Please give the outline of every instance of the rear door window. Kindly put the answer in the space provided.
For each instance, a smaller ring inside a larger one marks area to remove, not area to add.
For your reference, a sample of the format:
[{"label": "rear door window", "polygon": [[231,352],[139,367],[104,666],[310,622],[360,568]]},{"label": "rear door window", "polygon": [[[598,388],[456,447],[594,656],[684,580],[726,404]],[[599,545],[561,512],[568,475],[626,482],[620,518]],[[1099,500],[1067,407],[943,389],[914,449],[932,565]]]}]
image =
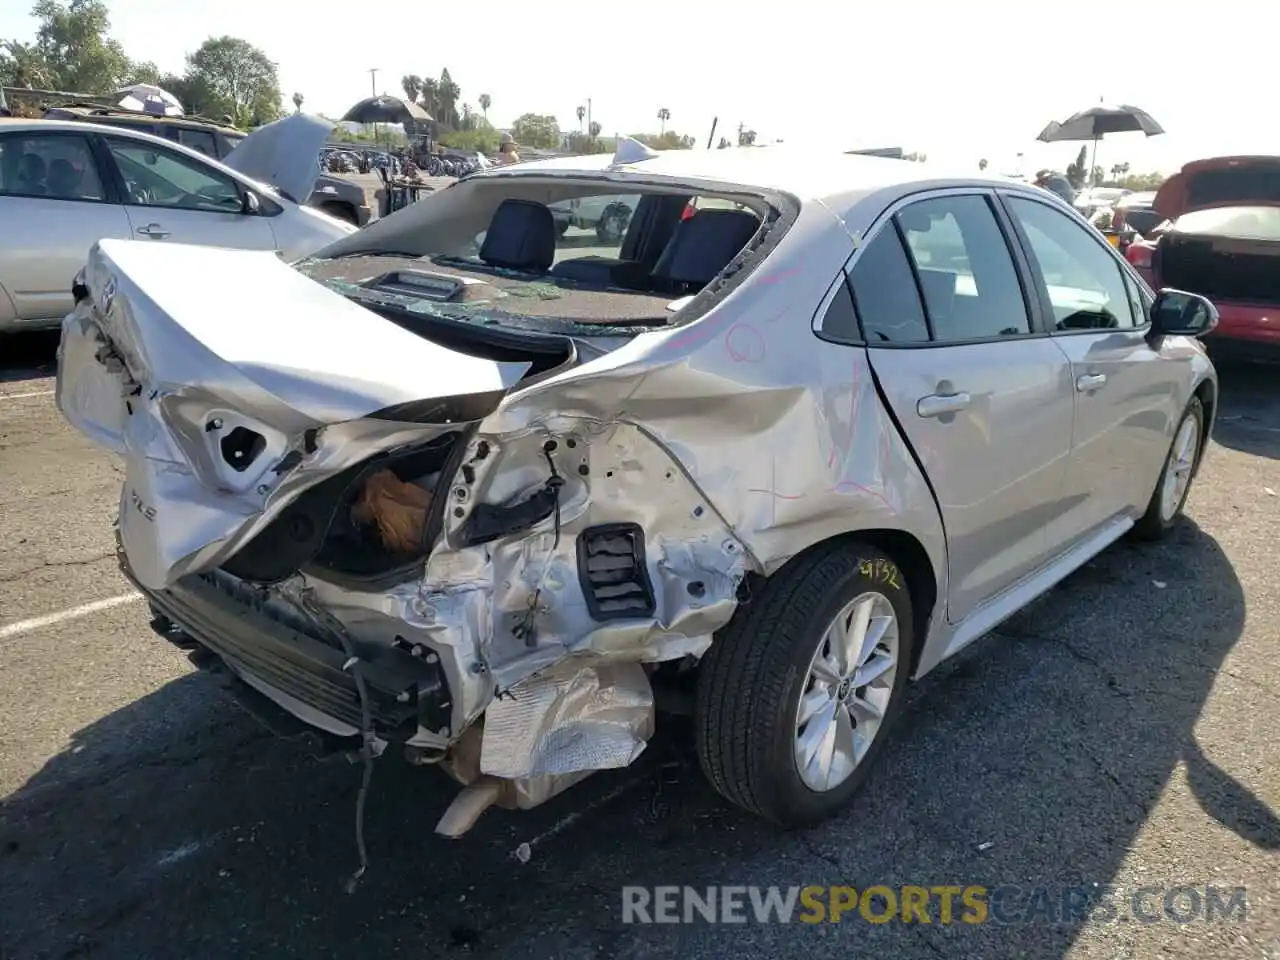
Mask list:
[{"label": "rear door window", "polygon": [[[858,257],[848,274],[863,338],[870,345],[881,343],[913,343],[929,341],[929,330],[913,272],[895,224],[891,222],[879,231]],[[852,339],[858,335],[855,329],[848,338],[824,325],[823,332],[833,339]]]},{"label": "rear door window", "polygon": [[13,135],[0,138],[0,195],[40,197],[69,200],[102,201],[106,195],[97,164],[86,136],[59,133],[44,135]]},{"label": "rear door window", "polygon": [[935,340],[942,342],[960,342],[1030,334],[1029,314],[1012,256],[996,217],[985,196],[975,195],[929,198],[906,206],[895,216],[913,263]]}]

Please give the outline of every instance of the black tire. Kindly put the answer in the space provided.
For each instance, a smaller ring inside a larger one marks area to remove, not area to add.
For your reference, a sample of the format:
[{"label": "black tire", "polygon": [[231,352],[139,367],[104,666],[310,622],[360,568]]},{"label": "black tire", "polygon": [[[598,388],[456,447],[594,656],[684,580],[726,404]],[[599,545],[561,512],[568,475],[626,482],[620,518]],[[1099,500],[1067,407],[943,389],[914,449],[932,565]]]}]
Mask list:
[{"label": "black tire", "polygon": [[559,238],[563,238],[569,228],[570,224],[569,220],[560,220],[556,222],[557,234]]},{"label": "black tire", "polygon": [[353,208],[345,204],[331,203],[327,203],[320,206],[321,211],[335,218],[359,227],[358,219]]},{"label": "black tire", "polygon": [[[874,547],[848,542],[823,545],[797,558],[773,576],[716,637],[700,667],[695,712],[697,750],[704,774],[719,793],[741,808],[786,828],[813,824],[840,812],[860,786],[887,740],[904,698],[915,642],[912,607],[904,574],[892,559]],[[882,724],[864,757],[845,781],[829,791],[818,793],[803,783],[794,761],[795,713],[807,683],[810,662],[829,624],[849,601],[871,589],[888,598],[898,620],[899,642],[897,670]]]},{"label": "black tire", "polygon": [[[1205,417],[1203,407],[1198,397],[1192,397],[1175,431],[1161,472],[1144,514],[1135,524],[1132,533],[1136,539],[1149,541],[1159,539],[1168,533],[1181,514],[1204,452],[1203,447]],[[1174,510],[1166,516],[1162,509],[1163,490],[1168,473],[1172,469],[1177,439],[1188,419],[1195,419],[1195,434],[1197,447],[1191,472],[1191,476]]]}]

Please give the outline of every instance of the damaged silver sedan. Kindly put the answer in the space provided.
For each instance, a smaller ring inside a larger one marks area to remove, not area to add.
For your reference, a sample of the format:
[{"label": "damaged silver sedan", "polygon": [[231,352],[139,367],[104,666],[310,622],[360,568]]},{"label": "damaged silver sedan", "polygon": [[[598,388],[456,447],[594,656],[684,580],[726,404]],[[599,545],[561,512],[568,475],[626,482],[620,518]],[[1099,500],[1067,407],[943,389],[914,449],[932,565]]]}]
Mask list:
[{"label": "damaged silver sedan", "polygon": [[[945,177],[918,163],[844,155],[798,162],[779,148],[654,153],[625,140],[616,156],[534,162],[473,175],[291,267],[269,254],[104,241],[93,250],[61,337],[57,402],[72,424],[125,459],[118,527],[122,567],[152,603],[157,631],[232,675],[245,702],[280,729],[307,728],[342,750],[403,749],[415,763],[440,765],[464,785],[437,830],[456,837],[488,806],[531,807],[596,771],[632,764],[655,729],[655,691],[689,684],[702,768],[733,803],[786,826],[834,814],[864,778],[911,681],[984,634],[1127,532],[1157,537],[1177,519],[1210,434],[1217,378],[1196,337],[1216,322],[1211,304],[1175,290],[1154,294],[1082,219],[1042,191],[1001,180]],[[632,212],[619,237],[557,226],[552,205],[618,196]]]}]

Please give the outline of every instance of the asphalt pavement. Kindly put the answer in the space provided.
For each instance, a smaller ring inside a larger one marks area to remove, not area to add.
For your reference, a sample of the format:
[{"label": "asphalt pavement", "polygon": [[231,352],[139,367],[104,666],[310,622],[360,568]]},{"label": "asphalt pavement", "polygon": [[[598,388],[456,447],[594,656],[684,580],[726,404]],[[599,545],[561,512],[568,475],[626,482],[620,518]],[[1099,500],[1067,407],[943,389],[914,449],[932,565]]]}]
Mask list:
[{"label": "asphalt pavement", "polygon": [[[597,776],[531,812],[490,811],[464,840],[441,841],[431,831],[453,792],[443,775],[388,755],[376,767],[368,811],[369,870],[353,894],[343,888],[356,863],[354,818],[359,769],[342,761],[322,763],[269,736],[227,699],[216,677],[195,673],[181,653],[156,639],[113,561],[111,531],[120,467],[61,421],[52,401],[53,335],[0,339],[0,797],[0,958],[396,957],[611,958],[1097,958],[1280,958],[1280,586],[1280,379],[1273,370],[1223,369],[1225,394],[1216,438],[1176,536],[1152,548],[1119,543],[1036,604],[918,684],[893,739],[854,805],[840,818],[804,833],[780,833],[729,808],[702,782],[684,726],[671,722],[631,769]],[[1247,887],[1244,918],[1178,921],[1016,914],[1015,922],[875,924],[850,913],[839,924],[635,925],[621,922],[624,885],[1012,885],[1054,893],[1066,887]]]}]

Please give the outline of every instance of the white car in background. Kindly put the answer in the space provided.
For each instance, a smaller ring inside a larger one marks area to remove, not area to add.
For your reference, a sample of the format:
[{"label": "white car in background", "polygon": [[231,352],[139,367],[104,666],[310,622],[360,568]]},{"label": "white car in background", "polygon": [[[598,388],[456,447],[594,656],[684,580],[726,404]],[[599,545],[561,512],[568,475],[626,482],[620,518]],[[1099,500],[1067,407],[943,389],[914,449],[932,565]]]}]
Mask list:
[{"label": "white car in background", "polygon": [[76,121],[0,119],[0,223],[7,225],[0,232],[0,333],[57,326],[73,306],[72,284],[94,242],[106,238],[277,251],[285,261],[297,260],[355,231],[355,227],[289,199],[308,196],[319,172],[319,151],[333,125],[324,120],[295,114],[252,133],[222,163],[173,142],[131,130]]}]

